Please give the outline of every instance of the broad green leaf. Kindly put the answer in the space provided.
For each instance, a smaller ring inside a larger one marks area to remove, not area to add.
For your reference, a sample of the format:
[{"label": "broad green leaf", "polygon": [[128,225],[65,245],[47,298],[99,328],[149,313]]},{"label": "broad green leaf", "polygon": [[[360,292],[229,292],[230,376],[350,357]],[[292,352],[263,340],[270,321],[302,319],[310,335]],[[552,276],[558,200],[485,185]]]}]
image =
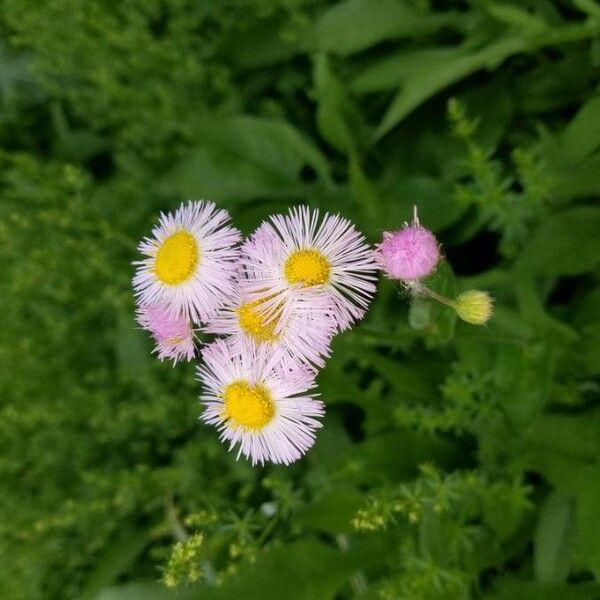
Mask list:
[{"label": "broad green leaf", "polygon": [[234,35],[230,37],[224,45],[226,54],[238,67],[250,69],[265,67],[288,60],[300,52],[300,44],[296,41],[287,40],[280,32],[281,23],[276,20],[268,20],[242,32],[236,31]]},{"label": "broad green leaf", "polygon": [[535,582],[519,581],[511,579],[507,579],[497,584],[497,591],[483,595],[484,600],[594,600],[600,592],[600,587],[595,583],[587,583],[565,584]]},{"label": "broad green leaf", "polygon": [[382,201],[374,186],[363,171],[358,158],[354,152],[350,155],[349,174],[349,181],[352,192],[356,198],[359,210],[360,210],[373,221],[379,221],[380,210]]},{"label": "broad green leaf", "polygon": [[600,96],[596,96],[586,102],[580,109],[564,131],[563,143],[565,158],[570,162],[575,163],[580,161],[594,151],[600,144]]},{"label": "broad green leaf", "polygon": [[539,518],[534,536],[534,568],[536,579],[542,582],[560,583],[565,581],[569,573],[571,562],[572,547],[574,530],[574,503],[570,497],[560,492],[552,492],[545,500],[541,508]]},{"label": "broad green leaf", "polygon": [[411,112],[421,104],[439,91],[472,73],[486,67],[494,67],[510,56],[523,50],[528,46],[522,37],[505,37],[478,51],[468,54],[460,51],[449,53],[446,57],[408,78],[387,109],[376,131],[376,137],[380,138],[390,131]]},{"label": "broad green leaf", "polygon": [[530,423],[538,416],[548,400],[549,388],[551,384],[557,359],[555,350],[549,349],[541,344],[517,346],[510,344],[498,345],[494,378],[497,396],[503,408],[510,420],[515,426],[522,427]]},{"label": "broad green leaf", "polygon": [[372,63],[360,71],[351,82],[350,87],[354,92],[363,94],[394,89],[413,78],[424,72],[435,71],[443,67],[451,61],[464,57],[464,51],[456,47],[434,47],[408,51],[402,51]]},{"label": "broad green leaf", "polygon": [[119,576],[131,567],[148,542],[148,532],[141,530],[124,529],[108,546],[103,555],[96,563],[94,569],[88,578],[81,596],[83,600],[104,599],[104,594],[97,594],[101,589],[115,582]]},{"label": "broad green leaf", "polygon": [[219,587],[200,586],[196,598],[200,600],[230,600],[234,599],[255,600],[277,599],[296,600],[333,600],[337,592],[354,572],[375,561],[375,557],[366,552],[352,551],[341,551],[330,545],[311,540],[306,540],[291,544],[284,544],[261,553],[253,563],[242,565],[237,573],[231,576]]},{"label": "broad green leaf", "polygon": [[363,50],[388,39],[404,37],[413,38],[433,33],[443,27],[459,24],[458,15],[454,13],[430,13],[416,9],[404,0],[345,0],[326,10],[317,20],[314,25],[307,33],[304,40],[307,47],[314,50],[331,52],[341,55],[349,55]]},{"label": "broad green leaf", "polygon": [[408,429],[399,431],[372,435],[360,444],[355,445],[350,455],[360,466],[356,473],[356,483],[363,485],[380,485],[415,477],[418,473],[418,466],[424,463],[430,462],[440,466],[453,464],[458,458],[457,448],[449,441],[439,436],[412,431]]},{"label": "broad green leaf", "polygon": [[534,232],[524,249],[517,264],[519,269],[529,273],[553,275],[567,275],[574,276],[593,270],[600,262],[600,209],[588,206],[582,206],[566,210],[552,215],[540,224]]},{"label": "broad green leaf", "polygon": [[286,122],[250,116],[234,116],[236,117],[206,119],[198,126],[199,146],[194,150],[162,180],[162,190],[170,195],[176,194],[182,197],[208,197],[215,200],[242,201],[260,197],[266,198],[292,195],[303,199],[307,187],[300,179],[302,168],[311,168],[321,182],[329,183],[328,164],[323,155],[302,133]]},{"label": "broad green leaf", "polygon": [[318,130],[325,141],[338,151],[349,154],[358,147],[361,131],[364,126],[359,112],[349,97],[347,92],[342,84],[331,71],[329,61],[326,55],[320,54],[315,58],[313,73],[318,104],[316,117]]},{"label": "broad green leaf", "polygon": [[385,189],[380,192],[386,207],[386,217],[385,230],[392,230],[399,229],[404,222],[411,222],[413,215],[413,207],[417,206],[420,221],[430,230],[439,231],[448,227],[456,222],[467,210],[468,206],[454,200],[451,186],[437,178],[421,175],[400,176],[396,179],[385,181]]},{"label": "broad green leaf", "polygon": [[438,392],[432,380],[430,372],[425,365],[419,365],[412,361],[400,361],[378,354],[373,351],[364,350],[362,354],[363,358],[369,360],[375,371],[385,378],[398,394],[427,401],[431,401],[437,397]]},{"label": "broad green leaf", "polygon": [[460,96],[460,100],[465,106],[467,115],[476,116],[477,120],[477,126],[473,135],[474,140],[485,148],[491,150],[495,149],[504,135],[513,113],[513,102],[505,80],[497,76],[489,85],[477,87]]},{"label": "broad green leaf", "polygon": [[584,24],[579,27],[564,26],[546,30],[522,32],[518,35],[508,35],[475,52],[452,55],[436,64],[433,69],[425,69],[406,80],[388,107],[376,131],[375,139],[378,140],[390,131],[411,112],[428,99],[446,87],[483,68],[494,69],[512,55],[537,48],[569,41],[576,41],[596,36],[599,28],[591,27]]},{"label": "broad green leaf", "polygon": [[489,2],[485,4],[485,10],[496,19],[508,25],[529,29],[544,29],[547,25],[543,18],[525,9],[503,2]]},{"label": "broad green leaf", "polygon": [[365,504],[365,495],[355,487],[341,485],[334,488],[311,502],[296,513],[296,517],[301,523],[324,531],[331,534],[352,533],[351,520],[355,517],[357,511]]},{"label": "broad green leaf", "polygon": [[596,153],[573,165],[569,164],[566,157],[557,164],[550,164],[549,168],[552,175],[552,192],[558,199],[569,200],[580,198],[586,198],[600,194],[600,179],[597,174],[600,172],[600,154]]},{"label": "broad green leaf", "polygon": [[539,416],[531,425],[526,434],[527,440],[538,447],[544,447],[559,453],[563,456],[581,460],[595,460],[600,454],[600,414],[592,412],[580,415],[551,414],[547,413]]},{"label": "broad green leaf", "polygon": [[577,360],[584,368],[587,375],[594,376],[600,374],[600,322],[595,322],[584,326],[580,331],[581,337],[574,350],[577,354]]},{"label": "broad green leaf", "polygon": [[594,574],[596,580],[600,580],[600,521],[598,517],[598,508],[600,504],[600,470],[596,466],[590,473],[591,477],[581,482],[577,492],[577,505],[576,509],[577,519],[577,545],[578,555],[583,562]]},{"label": "broad green leaf", "polygon": [[180,589],[174,591],[170,590],[160,583],[151,581],[137,581],[104,589],[93,599],[95,600],[193,600],[197,597],[196,593],[190,590]]}]

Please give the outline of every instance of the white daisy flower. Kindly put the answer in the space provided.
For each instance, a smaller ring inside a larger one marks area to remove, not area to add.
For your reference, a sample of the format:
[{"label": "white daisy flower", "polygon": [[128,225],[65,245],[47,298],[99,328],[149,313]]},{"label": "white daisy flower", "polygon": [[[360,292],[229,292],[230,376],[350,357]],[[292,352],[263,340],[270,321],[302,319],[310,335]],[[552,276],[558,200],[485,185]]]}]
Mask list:
[{"label": "white daisy flower", "polygon": [[230,336],[229,342],[237,353],[244,343],[266,344],[280,360],[288,362],[297,360],[313,369],[322,368],[326,359],[330,354],[330,343],[336,331],[334,322],[326,315],[326,305],[299,301],[294,304],[278,302],[275,298],[265,297],[259,300],[244,301],[237,289],[230,301],[220,309],[215,317],[207,322],[205,332]]},{"label": "white daisy flower", "polygon": [[158,225],[153,229],[152,237],[143,239],[138,250],[147,257],[134,263],[137,267],[133,283],[139,305],[162,305],[177,315],[186,316],[197,323],[211,318],[233,290],[232,280],[235,274],[239,250],[234,246],[241,238],[239,231],[228,225],[229,214],[208,201],[191,201],[180,206],[174,213],[161,214]]},{"label": "white daisy flower", "polygon": [[201,401],[205,407],[200,419],[217,426],[221,440],[228,441],[230,450],[238,445],[238,454],[250,459],[252,464],[268,462],[290,464],[305,454],[315,441],[315,430],[321,426],[319,419],[324,413],[323,404],[309,393],[315,386],[313,372],[299,364],[294,368],[282,364],[268,346],[249,343],[241,343],[239,352],[235,350],[226,341],[218,339],[202,350],[203,363],[198,369],[199,378],[203,386]]},{"label": "white daisy flower", "polygon": [[266,296],[274,298],[281,302],[327,303],[329,315],[340,330],[348,329],[354,321],[363,317],[376,289],[376,265],[374,253],[363,236],[349,220],[337,215],[325,214],[321,219],[318,211],[303,206],[290,209],[289,214],[271,216],[271,223],[264,222],[242,247],[242,258],[245,276],[240,281],[242,295],[250,301],[259,301]]}]

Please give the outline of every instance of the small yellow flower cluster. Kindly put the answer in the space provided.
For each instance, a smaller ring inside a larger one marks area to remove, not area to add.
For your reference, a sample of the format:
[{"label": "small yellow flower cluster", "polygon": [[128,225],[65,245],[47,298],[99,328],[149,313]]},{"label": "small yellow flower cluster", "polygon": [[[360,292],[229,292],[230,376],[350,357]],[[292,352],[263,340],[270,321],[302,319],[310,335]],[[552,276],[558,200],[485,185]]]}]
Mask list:
[{"label": "small yellow flower cluster", "polygon": [[193,583],[198,581],[201,575],[200,560],[200,554],[199,550],[203,541],[203,535],[199,533],[191,536],[183,542],[178,542],[174,547],[163,575],[163,581],[167,587],[172,588],[183,582]]}]

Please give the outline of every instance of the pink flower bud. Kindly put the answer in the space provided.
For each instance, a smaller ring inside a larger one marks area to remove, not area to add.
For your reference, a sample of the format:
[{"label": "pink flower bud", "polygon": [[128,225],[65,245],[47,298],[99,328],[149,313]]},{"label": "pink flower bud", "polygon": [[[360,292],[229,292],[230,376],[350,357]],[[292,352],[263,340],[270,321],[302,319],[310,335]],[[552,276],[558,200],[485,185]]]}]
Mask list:
[{"label": "pink flower bud", "polygon": [[414,281],[419,280],[431,274],[435,269],[440,258],[440,248],[437,239],[431,232],[420,225],[415,211],[415,219],[413,223],[395,232],[384,232],[382,242],[378,245],[376,253],[378,264],[388,277],[405,281]]},{"label": "pink flower bud", "polygon": [[194,333],[187,317],[174,315],[161,305],[144,305],[137,308],[137,319],[142,328],[150,332],[156,343],[154,351],[160,360],[167,358],[176,363],[180,360],[190,361],[194,356],[195,351],[194,338]]}]

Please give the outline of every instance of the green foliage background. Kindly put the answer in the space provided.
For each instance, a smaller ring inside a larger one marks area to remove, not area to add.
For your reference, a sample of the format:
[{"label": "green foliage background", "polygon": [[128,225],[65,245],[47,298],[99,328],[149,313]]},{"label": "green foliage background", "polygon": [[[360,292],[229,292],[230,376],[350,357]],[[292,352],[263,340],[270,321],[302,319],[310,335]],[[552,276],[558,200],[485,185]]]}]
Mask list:
[{"label": "green foliage background", "polygon": [[[600,207],[600,5],[594,0],[341,0],[48,0],[0,0],[0,596],[3,600],[336,599],[600,599]],[[130,284],[136,241],[150,230],[159,210],[172,209],[187,197],[212,199],[232,211],[237,225],[247,234],[267,215],[301,201],[349,216],[373,242],[408,218],[416,202],[422,221],[442,239],[447,257],[429,284],[449,296],[471,286],[492,291],[498,305],[492,322],[482,329],[457,322],[450,310],[423,300],[414,302],[385,280],[366,321],[336,340],[333,357],[318,379],[328,415],[315,448],[293,468],[250,468],[219,444],[215,431],[200,424],[193,364],[172,368],[151,358],[149,340],[135,327]]]}]

